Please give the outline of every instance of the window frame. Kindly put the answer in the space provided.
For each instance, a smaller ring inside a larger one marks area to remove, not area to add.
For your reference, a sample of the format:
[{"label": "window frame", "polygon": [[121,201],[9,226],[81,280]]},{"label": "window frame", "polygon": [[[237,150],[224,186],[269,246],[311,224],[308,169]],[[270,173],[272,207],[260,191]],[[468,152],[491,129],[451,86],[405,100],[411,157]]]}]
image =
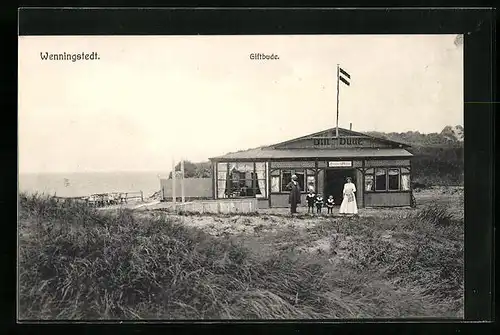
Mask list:
[{"label": "window frame", "polygon": [[[375,192],[375,185],[374,174],[372,173],[365,173],[364,176],[364,183],[363,188],[364,192],[371,193]],[[372,188],[369,190],[367,190],[366,186],[366,182],[367,178],[365,177],[371,177],[372,184]]]},{"label": "window frame", "polygon": [[[412,190],[411,185],[411,181],[412,177],[410,172],[401,173],[400,171],[400,188],[401,192],[411,192]],[[409,186],[407,190],[403,190],[403,186],[402,188],[403,183],[402,182],[403,176],[408,176],[409,180]]]},{"label": "window frame", "polygon": [[[306,188],[307,177],[307,173],[305,170],[295,169],[294,172],[294,174],[298,176],[298,182],[301,189],[301,193],[304,193],[304,189]],[[300,179],[299,175],[302,175],[303,179],[302,180],[302,185],[300,185]]]},{"label": "window frame", "polygon": [[[401,191],[401,175],[400,168],[387,168],[386,172],[387,176],[386,187],[387,185],[387,191],[390,192],[397,192]],[[397,179],[398,185],[397,189],[391,189],[390,186],[390,171],[393,170],[397,171]]]},{"label": "window frame", "polygon": [[[250,179],[246,178],[241,178],[242,171],[237,171],[241,174],[238,179],[238,184],[236,188],[234,186],[234,180],[230,180],[229,183],[231,186],[230,192],[231,196],[228,196],[226,187],[228,184],[227,178],[223,179],[219,178],[219,173],[222,172],[226,173],[226,177],[230,169],[230,164],[249,163],[249,162],[228,161],[229,162],[217,162],[216,167],[217,171],[216,172],[215,192],[217,199],[237,198],[243,199],[248,198],[267,199],[269,198],[268,189],[268,171],[266,161],[254,161],[250,162],[253,165],[253,170],[244,172],[250,172]],[[264,172],[264,178],[259,179],[258,176],[256,167],[258,163],[263,163],[265,167]],[[252,187],[247,187],[247,190],[250,189],[252,195],[241,195],[243,187],[241,183],[253,185]],[[219,183],[224,181],[224,188],[225,192],[222,198],[219,195]],[[219,171],[219,164],[225,164],[226,167],[225,171]],[[259,184],[259,180],[264,182],[264,190],[262,190]],[[258,189],[261,193],[256,193]],[[253,174],[255,178],[251,178]],[[265,192],[265,196],[261,195]]]},{"label": "window frame", "polygon": [[[383,167],[379,167],[374,169],[374,188],[375,192],[387,192],[388,190],[388,178],[387,180],[388,173],[387,168]],[[377,170],[382,170],[384,171],[385,187],[386,188],[382,189],[377,188]]]},{"label": "window frame", "polygon": [[[273,175],[271,173],[269,177],[270,181],[270,185],[269,189],[271,194],[280,194],[281,192],[281,176],[279,175]],[[273,183],[272,182],[273,177],[278,179],[278,190],[276,191],[275,192],[272,188]]]},{"label": "window frame", "polygon": [[[305,186],[304,192],[307,193],[309,189],[310,186],[312,186],[316,193],[317,186],[316,188],[317,183],[316,176],[314,175],[306,175]],[[309,185],[309,178],[312,178],[312,185]]]},{"label": "window frame", "polygon": [[[308,177],[314,177],[314,188],[317,189],[317,175],[316,177],[317,172],[315,168],[274,168],[270,170],[269,175],[270,181],[274,176],[274,178],[279,177],[279,192],[271,190],[272,185],[270,185],[270,194],[287,194],[291,190],[285,189],[285,188],[288,183],[283,180],[283,174],[290,174],[290,182],[291,180],[291,175],[295,174],[304,176],[303,185],[301,185],[301,194],[307,194],[307,181]],[[299,185],[300,183],[300,176],[299,178]]]},{"label": "window frame", "polygon": [[[383,193],[406,192],[411,192],[411,166],[380,166],[378,167],[366,167],[364,171],[364,183],[363,188],[364,192],[369,193]],[[377,169],[383,169],[385,172],[386,182],[385,189],[376,189],[376,173]],[[398,170],[398,189],[389,189],[389,170]],[[410,186],[408,190],[402,190],[402,175],[408,175],[410,179]],[[366,177],[371,175],[373,181],[373,185],[372,190],[366,190]],[[401,172],[403,168],[409,172]],[[365,172],[373,169],[373,172]]]},{"label": "window frame", "polygon": [[[289,169],[279,169],[280,173],[280,193],[286,193],[289,191],[285,189],[288,184],[291,180],[291,176],[293,175],[293,170]],[[290,174],[290,181],[288,182],[284,182],[284,180],[283,176],[285,173],[288,174]]]},{"label": "window frame", "polygon": [[314,184],[313,186],[316,193],[317,191],[318,182],[317,177],[317,170],[312,168],[306,168],[305,171],[305,186],[303,191],[302,189],[302,193],[308,193],[308,178],[311,177],[314,179]]},{"label": "window frame", "polygon": [[281,169],[276,169],[280,171],[280,194],[284,194],[289,192],[290,190],[284,188],[288,185],[289,181],[288,183],[283,182],[283,173],[290,173],[290,182],[291,180],[291,176],[295,174],[295,175],[299,175],[299,174],[303,175],[304,179],[303,180],[303,185],[300,185],[300,177],[299,180],[299,184],[301,187],[301,193],[307,193],[305,192],[304,191],[304,187],[306,183],[307,179],[307,173],[306,169],[300,169],[302,168],[297,169],[289,168],[285,168]]}]

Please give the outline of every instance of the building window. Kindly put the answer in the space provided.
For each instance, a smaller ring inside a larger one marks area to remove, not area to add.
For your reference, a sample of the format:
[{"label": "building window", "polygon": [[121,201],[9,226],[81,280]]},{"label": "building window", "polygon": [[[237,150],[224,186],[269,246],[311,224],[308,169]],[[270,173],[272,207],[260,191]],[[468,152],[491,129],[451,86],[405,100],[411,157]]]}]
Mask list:
[{"label": "building window", "polygon": [[281,191],[284,192],[288,191],[288,186],[291,181],[292,172],[289,170],[282,170],[281,173]]},{"label": "building window", "polygon": [[410,175],[408,174],[402,174],[401,177],[401,190],[404,191],[409,191],[410,189]]},{"label": "building window", "polygon": [[306,172],[306,188],[302,190],[304,191],[308,191],[310,189],[316,190],[316,175],[315,170],[311,169],[307,169]]},{"label": "building window", "polygon": [[217,189],[216,195],[217,193],[217,198],[223,198],[226,196],[227,178],[227,170],[228,164],[226,163],[218,163],[217,166],[217,181],[216,185]]},{"label": "building window", "polygon": [[304,171],[295,171],[295,175],[297,176],[297,181],[300,187],[300,190],[303,191],[306,189],[304,188],[305,182],[305,175]]},{"label": "building window", "polygon": [[307,178],[307,189],[305,189],[305,191],[312,190],[310,189],[314,190],[316,189],[315,184],[316,186],[316,180],[314,175],[308,175]]},{"label": "building window", "polygon": [[391,191],[398,191],[400,188],[400,180],[399,169],[395,168],[393,169],[389,169],[388,172],[388,190]]},{"label": "building window", "polygon": [[374,191],[374,168],[367,168],[364,172],[364,177],[365,183],[364,187],[366,192],[370,192]]},{"label": "building window", "polygon": [[262,198],[267,196],[266,191],[267,190],[266,175],[267,168],[266,163],[252,163],[218,163],[217,168],[217,198],[223,198],[246,197],[255,197]]},{"label": "building window", "polygon": [[257,188],[260,192],[261,193],[256,193],[256,197],[264,198],[267,197],[267,164],[265,163],[255,163],[255,177],[257,181],[256,190]]},{"label": "building window", "polygon": [[294,173],[297,177],[297,182],[302,192],[307,192],[309,187],[316,188],[316,182],[315,171],[311,169],[277,169],[271,171],[271,192],[276,193],[288,193],[290,190],[289,185],[292,180],[291,178]]},{"label": "building window", "polygon": [[271,176],[271,192],[275,193],[279,193],[280,191],[280,177],[278,176]]},{"label": "building window", "polygon": [[300,188],[303,192],[304,188],[305,182],[305,174],[303,170],[281,170],[281,192],[287,192],[290,190],[288,186],[291,181],[293,180],[291,178],[294,173],[297,177],[297,183],[299,184]]},{"label": "building window", "polygon": [[373,181],[374,177],[373,174],[369,174],[371,175],[365,175],[365,191],[369,192],[372,191],[373,191]]},{"label": "building window", "polygon": [[378,191],[410,191],[410,172],[409,168],[401,167],[403,168],[379,168],[375,170],[371,168],[365,170],[365,192]]},{"label": "building window", "polygon": [[407,168],[403,168],[405,167],[401,168],[401,190],[404,191],[410,191],[411,187],[410,186],[410,170]]},{"label": "building window", "polygon": [[290,190],[289,185],[292,180],[291,177],[295,174],[297,177],[297,182],[300,188],[302,193],[306,192],[311,188],[315,189],[317,187],[316,172],[314,169],[280,169],[279,168],[270,170],[270,192],[275,193],[288,193]]},{"label": "building window", "polygon": [[376,169],[375,174],[375,190],[378,191],[384,191],[387,189],[386,170],[387,169]]}]

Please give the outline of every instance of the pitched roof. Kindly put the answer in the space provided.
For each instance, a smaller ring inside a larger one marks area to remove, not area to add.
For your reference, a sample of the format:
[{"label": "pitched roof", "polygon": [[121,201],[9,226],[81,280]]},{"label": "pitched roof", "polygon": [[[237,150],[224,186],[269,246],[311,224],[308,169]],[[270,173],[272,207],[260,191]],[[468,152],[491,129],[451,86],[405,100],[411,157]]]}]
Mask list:
[{"label": "pitched roof", "polygon": [[[391,144],[402,147],[411,147],[407,143],[398,142],[384,138],[366,134],[349,130],[343,128],[339,128],[339,135],[344,136],[362,136],[376,140],[383,143]],[[296,138],[268,146],[269,148],[273,148],[300,140],[305,139],[312,137],[321,136],[330,133],[336,133],[336,128],[331,128]]]},{"label": "pitched roof", "polygon": [[344,158],[367,157],[410,157],[414,155],[404,149],[410,145],[381,138],[345,129],[339,127],[339,134],[342,133],[342,136],[363,136],[373,139],[382,143],[391,144],[395,148],[352,148],[348,149],[344,148],[328,149],[324,148],[320,149],[279,148],[280,146],[311,137],[318,136],[324,136],[335,131],[335,127],[322,131],[268,146],[264,146],[256,148],[229,153],[225,155],[210,158],[210,160],[253,159],[276,159],[309,158]]},{"label": "pitched roof", "polygon": [[344,158],[367,157],[410,157],[414,155],[402,148],[367,148],[345,149],[320,149],[316,150],[306,149],[279,149],[257,148],[226,154],[226,155],[210,158],[212,160],[246,159],[275,159],[308,158]]}]

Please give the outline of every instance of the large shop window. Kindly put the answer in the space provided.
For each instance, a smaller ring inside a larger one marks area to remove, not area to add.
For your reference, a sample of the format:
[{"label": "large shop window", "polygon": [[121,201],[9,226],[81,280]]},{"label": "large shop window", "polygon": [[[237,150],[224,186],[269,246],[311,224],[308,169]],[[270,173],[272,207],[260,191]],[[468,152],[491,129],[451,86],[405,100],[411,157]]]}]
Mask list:
[{"label": "large shop window", "polygon": [[266,163],[262,162],[254,163],[255,162],[245,163],[237,162],[239,163],[218,163],[217,168],[217,198],[224,198],[251,197],[263,198],[267,197],[267,177],[266,175],[267,167]]},{"label": "large shop window", "polygon": [[403,168],[369,168],[365,170],[365,183],[364,187],[366,192],[389,191],[410,191],[410,172],[409,168],[401,167]]},{"label": "large shop window", "polygon": [[299,185],[301,190],[304,190],[305,176],[305,175],[304,171],[294,170],[282,170],[281,173],[281,192],[285,192],[289,191],[288,184],[292,181],[291,177],[295,174],[297,177],[297,181]]},{"label": "large shop window", "polygon": [[291,178],[294,173],[297,177],[297,181],[299,185],[302,192],[306,192],[310,188],[315,189],[316,185],[316,179],[314,170],[310,169],[279,169],[271,171],[271,192],[276,193],[285,193],[290,192],[289,185],[292,180]]}]

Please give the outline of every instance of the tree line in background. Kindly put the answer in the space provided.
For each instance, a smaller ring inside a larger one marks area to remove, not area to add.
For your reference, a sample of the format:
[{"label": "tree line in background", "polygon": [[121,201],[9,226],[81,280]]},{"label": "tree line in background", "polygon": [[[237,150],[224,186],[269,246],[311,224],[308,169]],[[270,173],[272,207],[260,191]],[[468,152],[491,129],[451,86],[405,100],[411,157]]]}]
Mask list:
[{"label": "tree line in background", "polygon": [[[459,126],[454,127],[446,126],[441,133],[434,133],[424,134],[417,132],[411,131],[400,133],[367,132],[366,134],[399,142],[406,143],[412,147],[408,149],[414,156],[412,160],[413,176],[413,182],[425,186],[433,185],[440,186],[463,185],[464,175],[463,136],[463,127]],[[184,174],[185,178],[210,178],[212,175],[211,162],[205,162],[195,163],[188,161],[184,161]],[[176,170],[180,172],[180,161],[176,166]],[[171,171],[168,178],[172,178]]]},{"label": "tree line in background", "polygon": [[[212,174],[211,163],[209,162],[204,162],[194,163],[185,159],[184,164],[184,178],[211,178]],[[180,161],[175,167],[176,171],[180,172],[181,167]],[[172,179],[172,172],[169,172],[168,179]]]},{"label": "tree line in background", "polygon": [[366,132],[366,134],[376,137],[383,138],[408,144],[417,147],[431,147],[436,146],[441,147],[458,147],[463,144],[464,136],[464,128],[459,125],[454,127],[447,126],[439,133],[430,133],[426,134],[415,131],[410,131],[399,133],[393,132],[387,133],[371,131],[373,132]]},{"label": "tree line in background", "polygon": [[464,128],[461,126],[447,126],[439,133],[435,133],[423,134],[419,132],[411,131],[400,133],[367,132],[368,135],[387,139],[407,144],[412,147],[408,149],[414,156],[412,159],[413,182],[425,186],[433,185],[440,186],[458,186],[463,185],[464,179],[464,151],[463,147],[464,133]]}]

